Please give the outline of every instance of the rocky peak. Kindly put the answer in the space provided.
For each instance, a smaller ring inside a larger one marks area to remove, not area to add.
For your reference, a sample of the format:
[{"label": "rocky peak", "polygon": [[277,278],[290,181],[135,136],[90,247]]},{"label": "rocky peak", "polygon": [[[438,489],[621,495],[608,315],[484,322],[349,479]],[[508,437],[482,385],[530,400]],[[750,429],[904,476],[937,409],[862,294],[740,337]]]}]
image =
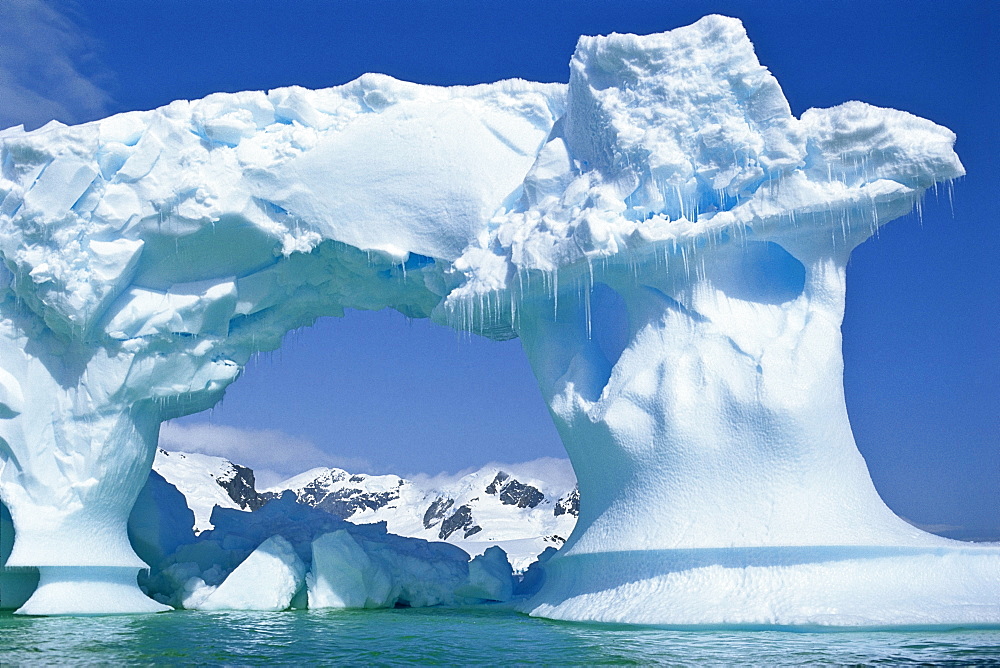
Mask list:
[{"label": "rocky peak", "polygon": [[506,481],[510,478],[509,474],[502,471],[499,471],[492,482],[486,487],[486,494],[495,495],[499,490],[505,481]]},{"label": "rocky peak", "polygon": [[505,505],[514,505],[520,508],[533,508],[540,504],[545,498],[543,493],[533,486],[519,482],[504,471],[499,471],[492,482],[485,489],[486,493],[492,495],[499,495],[499,500]]},{"label": "rocky peak", "polygon": [[462,505],[449,517],[442,522],[439,534],[440,540],[445,540],[454,533],[460,530],[464,531],[463,537],[467,538],[483,530],[475,523],[472,516],[472,508],[468,505]]},{"label": "rocky peak", "polygon": [[568,514],[574,517],[579,517],[579,510],[580,496],[578,487],[574,487],[573,490],[558,500],[553,510],[554,515],[557,516]]},{"label": "rocky peak", "polygon": [[266,503],[266,499],[256,491],[254,473],[250,468],[235,464],[230,464],[231,468],[216,479],[217,483],[225,490],[228,495],[241,509],[250,510],[256,510]]},{"label": "rocky peak", "polygon": [[424,528],[431,528],[441,522],[454,503],[452,498],[438,497],[427,509],[424,514],[422,519]]}]

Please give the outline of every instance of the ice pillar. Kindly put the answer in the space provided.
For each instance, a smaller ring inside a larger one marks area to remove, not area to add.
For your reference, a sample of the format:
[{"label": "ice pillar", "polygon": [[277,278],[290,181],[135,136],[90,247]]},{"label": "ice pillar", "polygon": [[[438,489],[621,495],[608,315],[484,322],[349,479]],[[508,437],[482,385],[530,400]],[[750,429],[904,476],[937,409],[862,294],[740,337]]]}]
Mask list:
[{"label": "ice pillar", "polygon": [[580,522],[562,550],[545,564],[546,584],[523,607],[532,614],[565,619],[664,624],[813,624],[856,625],[995,622],[1000,619],[1000,548],[954,542],[919,531],[893,515],[879,498],[852,436],[843,394],[841,340],[846,268],[850,252],[881,225],[910,211],[928,187],[963,175],[951,131],[913,115],[854,102],[794,117],[774,77],[760,65],[739,21],[715,16],[661,35],[581,38],[572,61],[566,114],[554,128],[525,182],[522,202],[496,218],[488,240],[455,263],[469,278],[445,303],[486,333],[504,320],[521,340],[577,473],[581,492]]},{"label": "ice pillar", "polygon": [[[0,328],[0,497],[9,510],[15,538],[4,566],[17,569],[38,568],[39,587],[17,612],[25,614],[74,614],[152,612],[168,609],[142,594],[135,577],[147,565],[134,553],[127,536],[127,522],[134,503],[149,474],[161,419],[171,411],[188,411],[217,400],[224,386],[236,376],[236,364],[206,361],[199,367],[184,363],[192,358],[181,355],[165,365],[163,355],[136,355],[125,349],[91,348],[40,328],[34,317],[9,297],[0,304],[6,317]],[[168,394],[166,403],[156,394]]]},{"label": "ice pillar", "polygon": [[[133,552],[126,533],[128,514],[148,474],[160,424],[155,412],[106,403],[95,406],[94,387],[63,386],[36,357],[6,348],[5,363],[21,357],[20,383],[7,383],[8,399],[21,394],[7,404],[7,418],[0,422],[0,490],[17,533],[6,567],[38,567],[40,575],[39,587],[19,611],[28,614],[160,611],[164,607],[145,597],[135,584],[139,569],[147,567]],[[58,365],[65,360],[49,360]]]},{"label": "ice pillar", "polygon": [[545,564],[546,583],[522,608],[532,614],[559,619],[658,624],[745,624],[866,626],[924,624],[995,623],[1000,617],[1000,550],[994,545],[972,545],[927,534],[896,517],[880,499],[854,441],[844,400],[841,328],[849,252],[883,222],[905,214],[919,194],[898,189],[894,194],[856,197],[830,203],[825,211],[792,208],[772,218],[751,213],[744,230],[729,230],[704,238],[653,244],[617,257],[594,261],[547,282],[563,287],[552,295],[536,294],[518,305],[516,328],[580,481],[580,520],[563,549]]},{"label": "ice pillar", "polygon": [[[580,523],[563,549],[546,564],[547,583],[524,608],[536,615],[566,619],[667,624],[913,624],[935,619],[952,623],[994,620],[1000,612],[1000,556],[995,548],[976,548],[926,534],[897,518],[880,500],[854,442],[844,402],[840,330],[844,301],[846,253],[810,256],[803,248],[799,259],[772,242],[749,242],[704,249],[688,276],[678,262],[679,279],[651,274],[635,280],[618,273],[597,284],[590,308],[564,298],[555,317],[550,305],[521,314],[520,336],[580,481]],[[619,354],[608,346],[607,328],[624,330],[626,344]],[[750,264],[757,276],[754,286],[746,283]]]}]

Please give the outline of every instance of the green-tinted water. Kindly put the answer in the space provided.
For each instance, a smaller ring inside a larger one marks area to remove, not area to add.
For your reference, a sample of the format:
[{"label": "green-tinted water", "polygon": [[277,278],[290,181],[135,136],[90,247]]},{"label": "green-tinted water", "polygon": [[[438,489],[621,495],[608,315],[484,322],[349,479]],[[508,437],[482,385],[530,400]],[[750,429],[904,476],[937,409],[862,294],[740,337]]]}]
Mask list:
[{"label": "green-tinted water", "polygon": [[843,632],[735,631],[689,631],[551,622],[501,610],[399,609],[367,611],[302,611],[282,613],[220,613],[182,612],[141,616],[26,618],[0,613],[0,665],[161,664],[294,665],[393,664],[416,663],[494,665],[529,664],[632,664],[711,665],[894,664],[899,663],[1000,665],[1000,630]]}]

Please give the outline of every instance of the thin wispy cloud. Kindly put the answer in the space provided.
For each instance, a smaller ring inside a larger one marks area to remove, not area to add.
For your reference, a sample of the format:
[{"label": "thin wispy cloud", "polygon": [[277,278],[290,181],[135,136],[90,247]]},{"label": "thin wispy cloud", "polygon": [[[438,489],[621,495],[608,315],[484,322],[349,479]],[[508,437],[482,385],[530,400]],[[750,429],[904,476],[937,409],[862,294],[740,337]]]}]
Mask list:
[{"label": "thin wispy cloud", "polygon": [[72,3],[38,0],[1,0],[0,5],[0,129],[22,124],[30,130],[54,119],[69,124],[96,119],[108,115],[112,99],[101,84],[112,76],[98,58],[96,41],[73,19],[74,7]]},{"label": "thin wispy cloud", "polygon": [[927,532],[939,535],[947,535],[964,530],[965,526],[959,525],[936,523],[921,523],[910,519],[904,516],[899,517],[912,526]]},{"label": "thin wispy cloud", "polygon": [[522,481],[536,480],[545,483],[547,489],[561,493],[568,491],[576,485],[576,477],[570,461],[564,458],[544,457],[530,461],[517,463],[506,463],[493,461],[483,465],[467,468],[454,473],[444,472],[433,475],[422,473],[403,474],[403,477],[410,479],[425,487],[434,488],[446,488],[454,486],[461,478],[484,468],[497,468]]},{"label": "thin wispy cloud", "polygon": [[194,452],[225,458],[237,464],[250,467],[254,471],[258,489],[262,489],[273,485],[289,477],[317,467],[337,467],[353,472],[370,472],[371,464],[362,458],[337,456],[323,451],[309,440],[272,429],[255,430],[207,423],[186,424],[168,422],[161,425],[159,446],[168,451]]}]

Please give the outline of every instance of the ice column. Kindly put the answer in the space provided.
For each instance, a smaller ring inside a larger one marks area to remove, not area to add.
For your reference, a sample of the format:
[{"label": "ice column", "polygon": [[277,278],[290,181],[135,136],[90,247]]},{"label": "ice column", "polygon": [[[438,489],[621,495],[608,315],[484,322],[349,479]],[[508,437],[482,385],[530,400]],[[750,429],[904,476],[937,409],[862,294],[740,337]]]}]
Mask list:
[{"label": "ice column", "polygon": [[[41,583],[31,600],[22,609],[25,613],[151,611],[163,608],[141,594],[136,586],[136,574],[146,565],[134,554],[126,535],[127,514],[146,478],[160,423],[153,414],[103,401],[92,394],[97,388],[64,387],[51,376],[41,361],[24,354],[20,384],[4,384],[9,396],[24,401],[16,408],[7,403],[10,415],[0,423],[0,444],[4,462],[0,482],[17,534],[7,566],[38,566]],[[22,352],[12,348],[10,339],[3,339],[5,362]],[[96,593],[108,586],[107,596]]]},{"label": "ice column", "polygon": [[[844,401],[840,329],[847,253],[813,254],[796,247],[798,258],[773,243],[728,243],[703,252],[698,275],[670,284],[669,276],[599,283],[595,293],[613,306],[591,307],[590,335],[583,306],[563,299],[556,319],[547,308],[521,313],[521,338],[580,481],[581,517],[566,546],[544,566],[547,577],[543,590],[524,606],[531,614],[564,619],[663,624],[811,624],[858,625],[995,622],[1000,616],[1000,549],[959,543],[924,533],[894,516],[879,498],[852,437]],[[731,281],[733,269],[751,260],[764,275],[751,294]],[[617,359],[609,359],[605,328],[624,328],[627,342]]]},{"label": "ice column", "polygon": [[854,103],[793,118],[775,80],[758,64],[739,22],[711,16],[687,28],[649,37],[582,38],[574,58],[567,113],[526,181],[526,205],[500,221],[490,252],[509,258],[512,278],[506,284],[516,304],[512,318],[580,481],[580,520],[564,548],[545,564],[546,583],[523,607],[532,614],[563,619],[662,624],[808,624],[859,625],[1000,621],[1000,550],[933,537],[900,520],[881,502],[853,438],[844,400],[841,337],[847,263],[851,250],[882,224],[909,211],[928,185],[962,175],[949,131],[906,114]]},{"label": "ice column", "polygon": [[[13,299],[2,304],[9,317],[0,326],[0,388],[4,392],[0,425],[0,488],[17,532],[7,567],[39,567],[39,588],[20,611],[29,614],[163,611],[164,607],[141,594],[135,582],[139,569],[147,567],[129,545],[126,527],[129,512],[149,473],[163,410],[147,386],[138,392],[129,384],[144,366],[148,372],[157,362],[122,351],[112,354],[105,348],[93,350],[71,343],[54,341],[51,333],[37,331],[28,315],[12,315]],[[225,385],[235,377],[236,365],[209,364],[207,371],[215,377],[198,389],[199,376],[180,364],[175,389],[187,389],[183,401],[207,400],[211,405]]]}]

